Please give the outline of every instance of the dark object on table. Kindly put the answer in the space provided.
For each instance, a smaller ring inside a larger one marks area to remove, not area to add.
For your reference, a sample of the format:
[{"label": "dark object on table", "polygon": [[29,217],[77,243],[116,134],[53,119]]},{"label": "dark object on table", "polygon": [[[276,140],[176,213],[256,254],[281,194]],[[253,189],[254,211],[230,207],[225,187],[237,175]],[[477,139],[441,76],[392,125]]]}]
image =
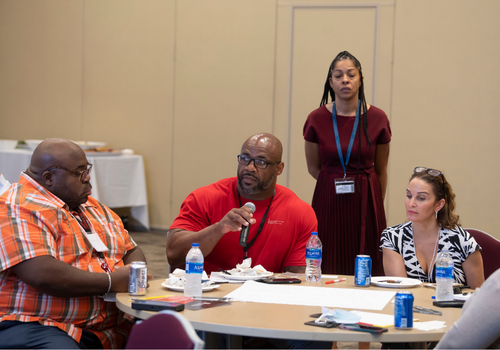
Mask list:
[{"label": "dark object on table", "polygon": [[301,282],[301,280],[297,278],[270,278],[266,279],[256,280],[259,282],[261,282],[269,284],[300,284]]},{"label": "dark object on table", "polygon": [[464,293],[461,291],[464,289],[470,289],[470,286],[454,286],[453,289],[453,294],[460,294]]},{"label": "dark object on table", "polygon": [[307,325],[320,327],[327,328],[334,328],[339,326],[339,324],[333,321],[328,321],[317,323],[314,321],[310,321],[303,324]]},{"label": "dark object on table", "polygon": [[461,300],[453,300],[451,301],[434,301],[433,304],[434,306],[443,307],[447,307],[462,308],[465,301]]},{"label": "dark object on table", "polygon": [[184,310],[184,304],[168,302],[164,301],[146,300],[134,300],[132,303],[132,309],[141,310],[156,311],[167,310],[180,311]]},{"label": "dark object on table", "polygon": [[357,331],[364,332],[379,334],[389,331],[388,330],[387,328],[374,326],[359,324],[342,324],[338,327],[341,329]]}]

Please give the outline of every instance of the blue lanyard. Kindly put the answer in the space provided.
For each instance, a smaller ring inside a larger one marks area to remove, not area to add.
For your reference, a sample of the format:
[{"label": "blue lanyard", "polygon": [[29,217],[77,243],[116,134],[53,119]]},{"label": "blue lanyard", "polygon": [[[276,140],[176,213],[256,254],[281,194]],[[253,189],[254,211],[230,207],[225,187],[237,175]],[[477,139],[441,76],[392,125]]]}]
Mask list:
[{"label": "blue lanyard", "polygon": [[344,178],[346,175],[346,167],[349,161],[355,136],[357,129],[359,121],[360,100],[358,100],[358,104],[356,114],[355,120],[352,131],[351,136],[346,155],[346,160],[344,164],[344,161],[340,141],[337,123],[336,114],[335,102],[333,103],[332,110],[332,116],[334,132],[336,141],[337,149],[340,161],[342,165],[344,172]]}]

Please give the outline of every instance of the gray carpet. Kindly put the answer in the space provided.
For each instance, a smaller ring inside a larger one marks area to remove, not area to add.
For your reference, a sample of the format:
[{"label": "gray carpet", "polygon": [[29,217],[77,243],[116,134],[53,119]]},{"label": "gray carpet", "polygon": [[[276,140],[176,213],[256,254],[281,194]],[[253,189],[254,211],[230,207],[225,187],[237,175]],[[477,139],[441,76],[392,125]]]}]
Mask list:
[{"label": "gray carpet", "polygon": [[143,251],[147,259],[148,273],[153,274],[154,279],[164,279],[168,278],[168,265],[166,255],[166,241],[167,231],[153,230],[146,232],[129,232],[133,239]]}]

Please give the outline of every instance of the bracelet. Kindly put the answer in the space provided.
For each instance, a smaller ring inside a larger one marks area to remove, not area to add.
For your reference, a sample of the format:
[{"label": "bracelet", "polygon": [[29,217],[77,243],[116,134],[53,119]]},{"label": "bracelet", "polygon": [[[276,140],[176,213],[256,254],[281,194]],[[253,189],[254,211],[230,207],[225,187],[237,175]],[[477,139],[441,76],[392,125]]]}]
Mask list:
[{"label": "bracelet", "polygon": [[109,272],[106,272],[106,275],[107,273],[109,283],[107,292],[106,293],[106,294],[110,292],[111,288],[112,280],[111,282],[111,277]]}]

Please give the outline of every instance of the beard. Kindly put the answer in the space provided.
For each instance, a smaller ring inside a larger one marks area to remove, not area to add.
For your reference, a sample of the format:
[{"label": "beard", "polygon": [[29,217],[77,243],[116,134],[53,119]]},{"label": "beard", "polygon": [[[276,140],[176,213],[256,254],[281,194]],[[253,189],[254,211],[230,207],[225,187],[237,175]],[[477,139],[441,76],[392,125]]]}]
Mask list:
[{"label": "beard", "polygon": [[[249,196],[259,194],[269,188],[273,183],[273,182],[276,178],[276,173],[271,176],[267,181],[263,182],[261,181],[256,177],[251,174],[245,173],[246,174],[240,173],[237,177],[238,187],[241,192],[241,194]],[[257,180],[257,184],[254,186],[247,186],[243,184],[243,175],[251,176]]]}]

